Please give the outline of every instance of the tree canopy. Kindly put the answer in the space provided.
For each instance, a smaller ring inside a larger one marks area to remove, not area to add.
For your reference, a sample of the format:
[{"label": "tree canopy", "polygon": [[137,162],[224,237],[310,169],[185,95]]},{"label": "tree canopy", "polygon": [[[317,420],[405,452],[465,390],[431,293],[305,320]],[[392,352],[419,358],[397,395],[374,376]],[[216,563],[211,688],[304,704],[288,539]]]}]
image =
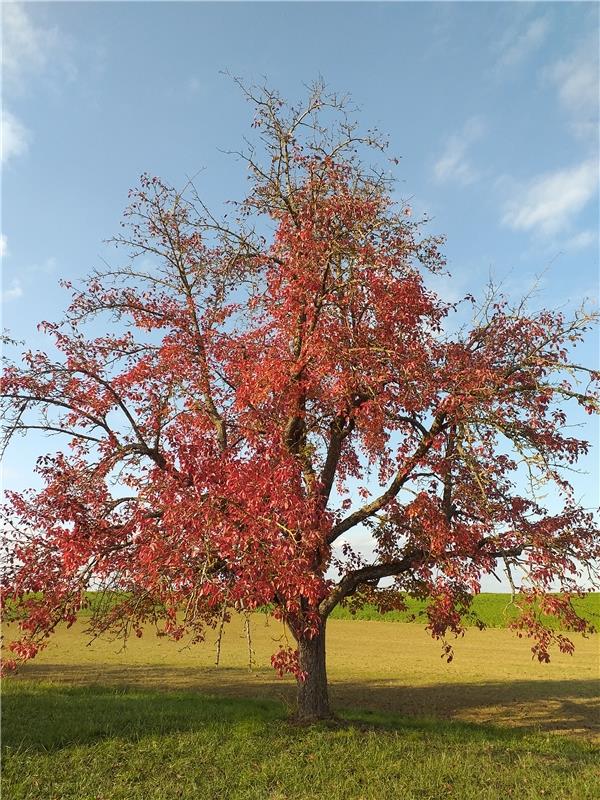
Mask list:
[{"label": "tree canopy", "polygon": [[[53,352],[24,352],[20,361],[5,365],[2,382],[6,442],[34,428],[65,437],[65,447],[37,460],[42,490],[7,493],[3,598],[19,621],[23,636],[10,644],[16,661],[30,659],[60,622],[72,623],[96,589],[91,632],[141,633],[153,621],[161,634],[200,640],[233,610],[249,611],[267,605],[297,640],[272,656],[275,668],[296,674],[306,717],[327,713],[323,639],[326,618],[339,602],[374,600],[384,607],[402,604],[402,593],[429,598],[428,626],[452,657],[446,634],[462,632],[461,617],[484,577],[503,565],[520,580],[522,610],[513,627],[532,638],[534,655],[547,661],[551,644],[570,652],[570,639],[543,620],[542,612],[560,617],[565,627],[586,632],[569,599],[583,588],[600,550],[594,514],[579,506],[567,474],[589,445],[565,429],[569,403],[598,412],[598,373],[574,362],[572,352],[596,318],[590,313],[532,312],[491,295],[474,305],[473,324],[454,333],[444,324],[454,308],[428,288],[427,273],[445,270],[441,237],[428,235],[406,204],[395,202],[389,168],[369,167],[368,158],[381,164],[385,144],[375,131],[362,135],[347,114],[347,102],[316,85],[303,106],[290,107],[272,90],[243,88],[254,109],[254,142],[242,154],[250,179],[248,195],[225,216],[210,212],[191,183],[182,192],[147,174],[133,191],[116,243],[127,256],[122,265],[106,267],[75,288],[63,320],[41,324],[53,341]],[[366,527],[373,537],[373,558],[366,558],[352,541]],[[544,504],[549,484],[562,506],[557,512]]]}]

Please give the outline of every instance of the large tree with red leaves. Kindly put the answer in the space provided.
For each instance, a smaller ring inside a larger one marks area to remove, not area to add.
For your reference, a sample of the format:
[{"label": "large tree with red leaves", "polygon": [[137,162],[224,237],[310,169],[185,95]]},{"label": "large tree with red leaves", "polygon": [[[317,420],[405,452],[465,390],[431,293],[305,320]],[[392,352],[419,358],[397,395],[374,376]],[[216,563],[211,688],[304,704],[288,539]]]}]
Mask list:
[{"label": "large tree with red leaves", "polygon": [[[211,214],[191,186],[181,193],[146,175],[132,195],[117,243],[127,250],[127,264],[96,273],[77,289],[62,322],[41,324],[54,341],[54,354],[26,351],[20,364],[7,364],[2,380],[6,440],[33,428],[65,436],[67,448],[37,461],[42,490],[9,494],[3,594],[23,633],[11,646],[15,662],[32,657],[58,624],[73,621],[96,589],[90,629],[128,634],[153,620],[162,634],[199,640],[233,609],[247,611],[267,605],[287,626],[296,644],[273,655],[273,667],[297,676],[299,717],[312,719],[329,716],[325,660],[325,622],[337,603],[373,600],[386,607],[401,604],[405,594],[428,599],[428,628],[450,654],[445,635],[462,631],[462,616],[485,576],[503,564],[523,581],[516,631],[534,638],[534,655],[547,661],[550,644],[571,651],[571,641],[544,622],[544,613],[560,617],[565,628],[587,630],[570,603],[600,551],[593,515],[578,506],[564,473],[588,447],[564,431],[566,402],[598,410],[594,373],[572,363],[569,353],[592,322],[589,314],[529,313],[492,298],[478,306],[471,328],[449,336],[443,326],[451,307],[426,287],[425,274],[443,269],[439,237],[424,237],[405,206],[393,203],[389,175],[365,166],[365,152],[382,146],[375,134],[360,136],[345,114],[345,103],[316,86],[303,108],[288,108],[273,91],[244,90],[255,108],[256,147],[242,154],[249,168],[250,190],[229,221]],[[367,528],[373,536],[373,555],[368,559],[353,547],[353,535]],[[562,508],[550,514],[541,497],[553,483]]]}]

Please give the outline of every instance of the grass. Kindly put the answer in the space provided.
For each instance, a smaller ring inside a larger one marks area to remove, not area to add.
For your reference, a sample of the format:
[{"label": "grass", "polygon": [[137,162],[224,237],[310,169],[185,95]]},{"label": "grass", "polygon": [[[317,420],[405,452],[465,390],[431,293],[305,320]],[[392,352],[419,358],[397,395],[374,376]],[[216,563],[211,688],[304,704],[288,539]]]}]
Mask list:
[{"label": "grass", "polygon": [[[346,724],[331,728],[323,725],[303,729],[288,722],[295,691],[292,679],[279,680],[269,666],[270,656],[285,635],[282,626],[257,613],[252,620],[253,671],[249,673],[247,646],[241,619],[236,616],[226,628],[219,669],[214,666],[214,631],[202,645],[192,647],[154,636],[150,629],[126,646],[103,639],[89,643],[84,620],[56,632],[47,649],[3,685],[3,796],[11,800],[217,800],[386,800],[397,796],[408,799],[495,800],[499,798],[578,800],[600,797],[597,749],[599,637],[575,637],[575,656],[556,654],[548,665],[532,661],[528,643],[503,628],[471,629],[456,643],[455,659],[450,665],[440,658],[440,645],[429,637],[421,624],[399,622],[333,619],[328,624],[328,667],[332,704]],[[12,625],[3,631],[10,640]]]},{"label": "grass", "polygon": [[[505,628],[517,615],[517,610],[515,604],[511,602],[511,595],[504,593],[484,593],[474,597],[470,613],[465,619],[466,625],[473,624],[477,618],[488,627],[495,628]],[[407,607],[405,611],[392,611],[381,614],[374,605],[368,604],[353,613],[350,607],[337,607],[334,611],[332,617],[338,619],[349,619],[398,622],[426,621],[425,611],[427,602],[410,598],[406,598]],[[600,629],[600,593],[590,593],[583,598],[575,598],[573,604],[575,611],[598,629]]]},{"label": "grass", "polygon": [[399,796],[411,800],[454,798],[461,800],[494,800],[498,798],[586,800],[600,796],[600,779],[594,746],[566,738],[458,722],[354,711],[341,714],[346,725],[297,727],[286,720],[286,707],[279,702],[210,696],[193,692],[122,689],[94,686],[77,687],[10,679],[4,685],[3,795],[12,800],[200,800],[377,800]]}]

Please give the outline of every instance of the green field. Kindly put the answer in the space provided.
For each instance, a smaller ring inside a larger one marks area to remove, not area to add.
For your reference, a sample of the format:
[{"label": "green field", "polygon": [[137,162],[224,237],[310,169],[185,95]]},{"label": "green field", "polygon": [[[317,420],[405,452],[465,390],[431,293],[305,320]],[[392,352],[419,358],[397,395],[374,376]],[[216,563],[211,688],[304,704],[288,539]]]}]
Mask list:
[{"label": "green field", "polygon": [[[474,596],[469,613],[464,617],[465,625],[472,626],[479,622],[490,628],[505,628],[517,615],[518,594],[514,599],[508,593],[485,593]],[[332,614],[332,619],[354,619],[358,620],[427,623],[426,612],[427,601],[405,597],[406,609],[402,611],[391,611],[382,613],[372,604],[368,603],[358,609],[353,608],[351,604],[336,607]],[[590,592],[582,598],[574,598],[573,603],[576,612],[600,631],[600,592]],[[94,592],[86,592],[89,605],[80,612],[81,617],[89,616],[94,608],[101,603],[108,608],[124,596],[116,593],[109,595],[100,595]],[[551,625],[556,625],[556,621],[546,618]],[[264,612],[269,614],[269,609],[265,607]]]},{"label": "green field", "polygon": [[401,797],[411,800],[437,800],[443,798],[494,800],[498,798],[588,800],[599,797],[600,783],[594,749],[588,744],[558,737],[527,734],[488,726],[360,712],[344,714],[344,725],[295,728],[286,719],[286,710],[279,702],[222,698],[194,693],[58,687],[47,684],[9,682],[4,699],[4,797],[13,800],[168,800],[172,798],[207,800],[379,800]]},{"label": "green field", "polygon": [[[474,597],[470,614],[465,617],[465,624],[472,625],[477,620],[481,621],[486,627],[501,628],[506,627],[509,622],[517,616],[517,607],[508,593],[484,593]],[[406,611],[392,611],[381,614],[374,605],[368,604],[354,612],[348,607],[336,607],[333,613],[333,618],[342,619],[378,620],[407,622],[414,621],[426,621],[425,611],[426,607],[426,601],[421,601],[410,598],[405,599],[407,607]],[[574,598],[573,606],[578,614],[600,630],[600,593],[588,593],[584,598]]]},{"label": "green field", "polygon": [[[248,670],[248,656],[242,621],[237,616],[226,629],[219,668],[214,667],[214,631],[202,645],[190,647],[148,634],[122,648],[118,642],[88,639],[84,621],[58,631],[47,649],[3,685],[3,797],[11,800],[289,800],[360,800],[415,799],[495,800],[499,798],[578,800],[600,797],[600,770],[598,766],[598,698],[599,636],[575,637],[575,656],[555,654],[550,665],[532,661],[528,642],[499,627],[481,631],[471,627],[456,644],[455,660],[448,665],[421,624],[398,621],[331,619],[328,628],[328,665],[332,703],[341,720],[336,726],[298,727],[289,721],[294,699],[294,681],[277,679],[268,661],[285,632],[281,625],[258,613],[252,620],[253,671]],[[487,600],[487,610],[499,609],[496,600]]]}]

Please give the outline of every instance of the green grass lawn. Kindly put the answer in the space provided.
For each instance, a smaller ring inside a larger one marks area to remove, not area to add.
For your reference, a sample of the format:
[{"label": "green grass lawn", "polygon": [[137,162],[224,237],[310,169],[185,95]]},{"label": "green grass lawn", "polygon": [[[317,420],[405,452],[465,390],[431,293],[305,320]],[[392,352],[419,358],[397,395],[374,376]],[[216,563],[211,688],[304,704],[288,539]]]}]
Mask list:
[{"label": "green grass lawn", "polygon": [[[257,613],[251,621],[255,668],[249,673],[243,620],[236,615],[226,627],[219,668],[214,667],[214,634],[195,647],[155,636],[150,625],[142,638],[131,639],[126,650],[110,639],[89,640],[85,617],[70,628],[62,625],[36,659],[3,683],[3,797],[7,800],[253,800],[436,800],[497,800],[502,798],[572,800],[600,797],[599,751],[593,742],[598,718],[597,695],[599,636],[577,637],[574,657],[555,653],[549,665],[532,660],[528,644],[500,626],[507,595],[484,595],[476,600],[491,629],[481,632],[471,627],[457,642],[453,663],[440,659],[440,647],[419,624],[413,624],[366,609],[354,620],[333,617],[328,626],[328,665],[332,703],[343,724],[300,728],[289,722],[295,689],[291,679],[278,680],[268,663],[283,633],[282,626]],[[587,613],[597,614],[589,597]],[[4,625],[8,641],[12,626]]]},{"label": "green grass lawn", "polygon": [[[509,622],[517,616],[517,610],[515,604],[511,602],[511,595],[504,593],[483,593],[474,597],[470,613],[465,619],[466,625],[473,624],[477,618],[488,627],[497,628],[506,627]],[[426,621],[425,610],[427,602],[407,598],[407,609],[403,611],[392,611],[381,614],[374,605],[368,604],[353,614],[350,607],[337,607],[332,614],[332,618],[343,619],[375,620],[409,622],[414,621],[421,622]],[[576,598],[573,602],[574,608],[581,616],[600,630],[600,593],[590,593],[581,599]]]},{"label": "green grass lawn", "polygon": [[126,690],[96,686],[73,687],[8,678],[4,685],[3,717],[3,797],[12,800],[212,800],[385,800],[398,797],[407,800],[451,798],[458,800],[495,800],[499,798],[584,800],[600,797],[598,754],[591,744],[557,736],[527,733],[490,726],[437,720],[403,718],[392,714],[341,712],[343,725],[301,728],[287,721],[285,707],[274,701],[208,696],[193,692],[162,692],[154,690]]}]

